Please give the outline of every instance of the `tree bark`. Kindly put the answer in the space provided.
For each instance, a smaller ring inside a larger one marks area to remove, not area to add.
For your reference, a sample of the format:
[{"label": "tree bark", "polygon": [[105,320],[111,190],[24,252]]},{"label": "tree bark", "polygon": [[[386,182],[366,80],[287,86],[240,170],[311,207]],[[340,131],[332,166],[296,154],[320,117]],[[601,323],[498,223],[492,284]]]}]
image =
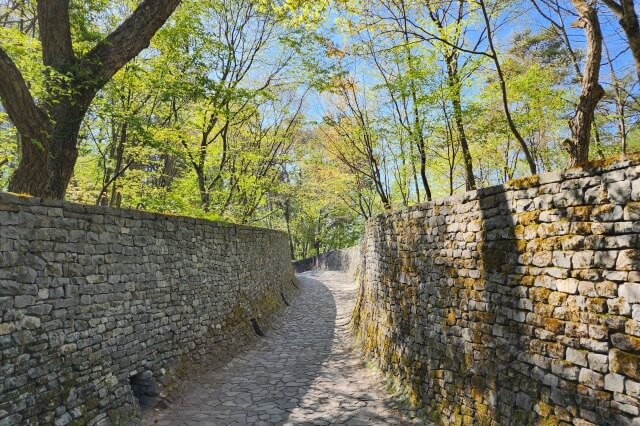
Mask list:
[{"label": "tree bark", "polygon": [[477,188],[475,178],[473,171],[473,162],[469,147],[465,129],[461,103],[460,87],[460,83],[455,56],[451,55],[446,55],[446,61],[448,76],[447,82],[451,93],[450,95],[453,108],[453,115],[461,150],[462,150],[466,181],[466,190],[474,190]]},{"label": "tree bark", "polygon": [[420,157],[420,175],[425,192],[427,201],[432,201],[432,194],[427,175],[427,167],[426,142],[424,136],[417,103],[418,101],[416,91],[412,88],[412,97],[414,118],[415,132],[418,140],[417,146]]},{"label": "tree bark", "polygon": [[206,182],[206,177],[203,168],[196,168],[197,181],[198,185],[199,192],[201,205],[202,210],[207,214],[210,210],[210,194]]},{"label": "tree bark", "polygon": [[580,16],[579,20],[574,23],[574,27],[584,29],[587,40],[587,56],[583,76],[581,93],[574,117],[569,122],[573,140],[568,141],[568,149],[572,165],[577,165],[588,161],[591,135],[591,129],[594,118],[595,109],[598,103],[604,95],[604,90],[599,83],[599,78],[602,55],[602,34],[597,13],[593,3],[587,0],[572,0]]},{"label": "tree bark", "polygon": [[629,46],[633,56],[638,76],[640,80],[640,26],[634,6],[634,0],[620,0],[620,3],[613,0],[603,0],[603,1],[617,18],[627,38]]},{"label": "tree bark", "polygon": [[[43,64],[51,69],[46,78],[47,93],[39,107],[35,102],[20,72],[6,52],[0,48],[0,98],[19,135],[21,158],[18,166],[10,180],[9,191],[49,198],[63,199],[78,156],[77,141],[81,123],[95,95],[119,69],[149,45],[151,38],[178,6],[181,0],[144,0],[124,22],[85,56],[77,59],[73,52],[69,20],[69,0],[39,0],[37,5]],[[58,78],[59,73],[66,77]]]},{"label": "tree bark", "polygon": [[42,54],[43,64],[51,67],[58,71],[62,71],[73,62],[74,58],[71,35],[69,15],[69,0],[42,0],[37,2],[38,23],[42,48]]}]

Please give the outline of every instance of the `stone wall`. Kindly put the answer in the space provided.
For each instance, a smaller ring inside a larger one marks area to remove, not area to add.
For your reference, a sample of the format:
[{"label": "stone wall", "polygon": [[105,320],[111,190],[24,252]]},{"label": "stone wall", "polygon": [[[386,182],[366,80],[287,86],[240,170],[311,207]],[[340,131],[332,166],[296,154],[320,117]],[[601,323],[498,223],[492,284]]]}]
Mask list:
[{"label": "stone wall", "polygon": [[409,390],[412,400],[423,403],[432,419],[444,424],[616,424],[640,424],[640,169],[639,162],[623,161],[531,177],[504,185],[471,192],[373,218],[367,225],[363,246],[361,293],[354,316],[355,327],[366,352],[377,360],[383,370],[399,378]]},{"label": "stone wall", "polygon": [[331,251],[317,256],[294,262],[295,273],[302,273],[307,271],[318,270],[343,271],[353,275],[357,273],[360,257],[360,247],[357,246],[349,248]]},{"label": "stone wall", "polygon": [[228,356],[265,327],[296,290],[287,236],[280,232],[135,211],[108,209],[4,194],[0,195],[0,424],[94,424],[107,422],[107,416],[124,408],[148,403],[173,367],[205,359],[214,360]]}]

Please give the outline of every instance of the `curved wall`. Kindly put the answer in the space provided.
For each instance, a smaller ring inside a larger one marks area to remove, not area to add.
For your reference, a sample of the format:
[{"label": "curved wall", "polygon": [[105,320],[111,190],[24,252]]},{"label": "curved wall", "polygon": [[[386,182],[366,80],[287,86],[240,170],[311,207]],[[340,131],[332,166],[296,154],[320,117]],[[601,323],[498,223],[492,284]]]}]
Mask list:
[{"label": "curved wall", "polygon": [[307,271],[318,270],[341,271],[345,272],[353,276],[357,274],[357,270],[360,258],[360,246],[355,246],[349,248],[341,249],[328,252],[313,257],[298,261],[293,263],[296,273],[302,273]]}]

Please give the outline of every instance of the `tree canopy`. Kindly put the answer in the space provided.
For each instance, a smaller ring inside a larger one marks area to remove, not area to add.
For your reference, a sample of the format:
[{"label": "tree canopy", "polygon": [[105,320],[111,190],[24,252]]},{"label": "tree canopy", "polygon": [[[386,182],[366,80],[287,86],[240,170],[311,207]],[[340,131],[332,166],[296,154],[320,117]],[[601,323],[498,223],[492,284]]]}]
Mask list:
[{"label": "tree canopy", "polygon": [[380,212],[599,158],[632,153],[640,148],[639,115],[640,26],[633,0],[499,0],[181,0],[0,0],[0,189],[97,205],[142,209],[287,229],[296,258],[354,244],[366,220]]}]

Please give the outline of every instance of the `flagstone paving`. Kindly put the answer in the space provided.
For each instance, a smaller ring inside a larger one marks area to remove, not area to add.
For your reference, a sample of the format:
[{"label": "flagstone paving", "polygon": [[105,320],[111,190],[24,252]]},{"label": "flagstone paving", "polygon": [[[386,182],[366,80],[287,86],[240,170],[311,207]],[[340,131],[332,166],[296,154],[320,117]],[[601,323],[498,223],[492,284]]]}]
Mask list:
[{"label": "flagstone paving", "polygon": [[300,294],[285,311],[279,321],[258,343],[223,367],[204,374],[187,386],[185,391],[167,410],[149,415],[145,420],[145,424],[162,425],[273,425],[292,424],[401,425],[421,422],[402,413],[395,401],[383,389],[384,383],[379,374],[364,365],[350,335],[348,325],[356,293],[356,285],[346,274],[338,272],[308,272],[298,276]]}]

